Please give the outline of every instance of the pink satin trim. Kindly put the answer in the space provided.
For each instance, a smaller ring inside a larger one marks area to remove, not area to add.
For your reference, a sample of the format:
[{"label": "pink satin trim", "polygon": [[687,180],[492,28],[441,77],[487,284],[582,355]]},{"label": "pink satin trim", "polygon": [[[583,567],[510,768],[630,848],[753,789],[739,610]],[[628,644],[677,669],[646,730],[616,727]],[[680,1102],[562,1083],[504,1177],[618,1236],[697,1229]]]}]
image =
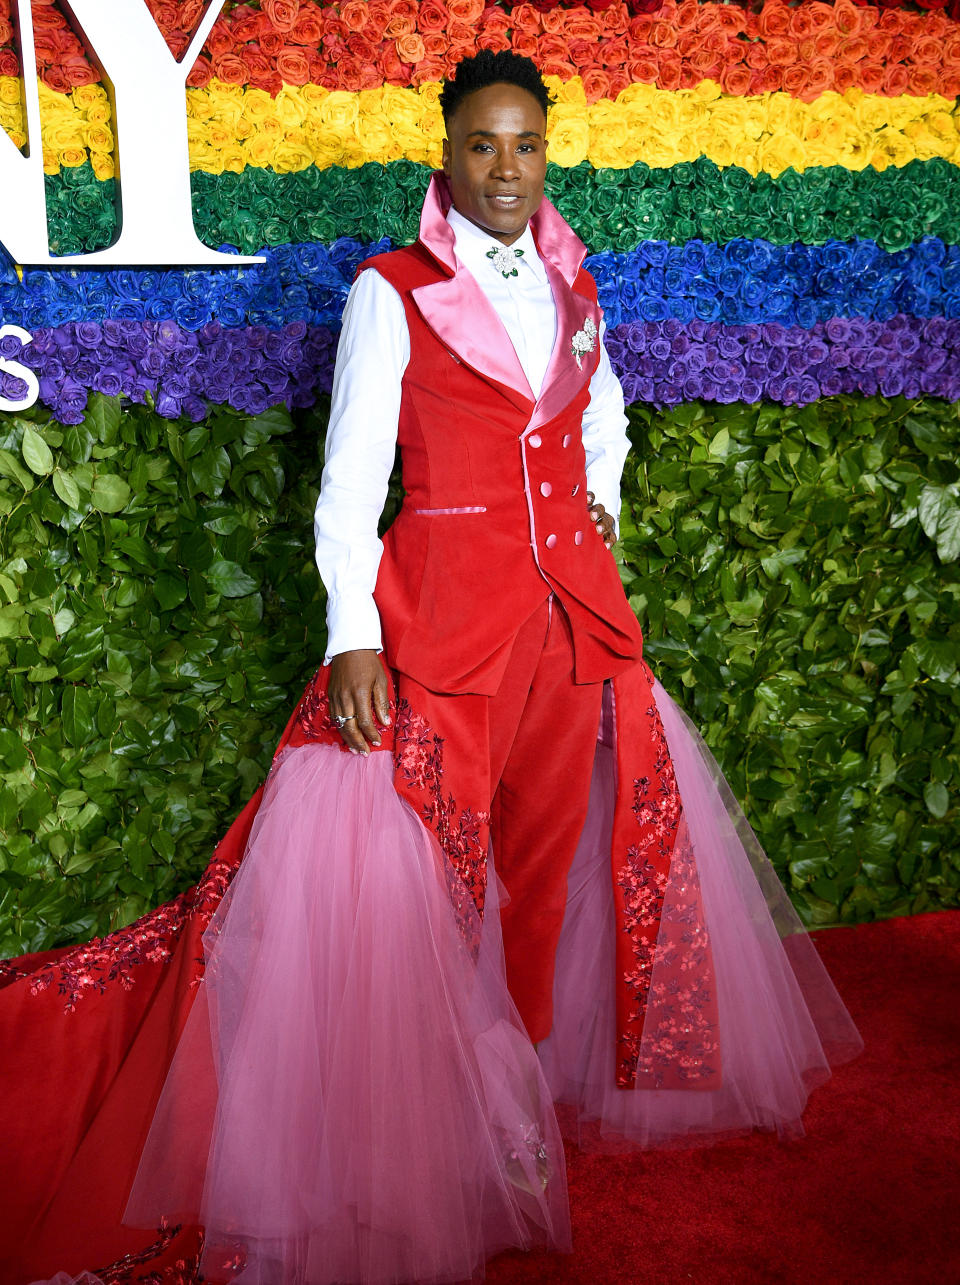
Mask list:
[{"label": "pink satin trim", "polygon": [[447,515],[470,514],[479,514],[487,512],[487,506],[473,506],[471,507],[449,508],[413,508],[411,511],[416,514],[423,515]]}]

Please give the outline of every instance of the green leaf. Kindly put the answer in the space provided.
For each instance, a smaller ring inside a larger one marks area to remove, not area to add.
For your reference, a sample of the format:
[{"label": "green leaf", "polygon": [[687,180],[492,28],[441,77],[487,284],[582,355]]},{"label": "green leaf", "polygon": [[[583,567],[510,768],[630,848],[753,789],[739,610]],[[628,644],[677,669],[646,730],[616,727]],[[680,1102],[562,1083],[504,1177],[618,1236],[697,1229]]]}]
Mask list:
[{"label": "green leaf", "polygon": [[94,392],[90,397],[82,425],[103,444],[110,445],[115,440],[121,417],[120,397],[109,396]]},{"label": "green leaf", "polygon": [[922,528],[929,538],[936,541],[938,555],[943,563],[960,559],[960,487],[955,483],[949,486],[926,485],[921,493],[918,504],[918,515]]},{"label": "green leaf", "polygon": [[924,800],[929,811],[935,818],[942,819],[949,809],[949,793],[946,786],[939,782],[931,782],[924,788]]},{"label": "green leaf", "polygon": [[226,597],[240,597],[254,592],[259,585],[237,563],[217,558],[210,566],[205,573],[206,580],[217,592]]},{"label": "green leaf", "polygon": [[22,467],[17,459],[7,449],[0,449],[0,474],[9,477],[17,482],[26,490],[32,489],[34,482],[33,477]]},{"label": "green leaf", "polygon": [[130,486],[119,475],[111,473],[98,474],[94,479],[91,490],[91,503],[93,507],[101,511],[109,513],[118,512],[124,508],[128,502],[131,494]]},{"label": "green leaf", "polygon": [[97,698],[89,687],[68,684],[64,689],[61,705],[61,715],[64,734],[69,744],[79,747],[88,744],[94,736],[94,721],[97,705]]},{"label": "green leaf", "polygon": [[77,484],[71,475],[58,467],[53,471],[53,487],[60,499],[72,509],[80,509],[80,493]]},{"label": "green leaf", "polygon": [[187,594],[187,584],[183,577],[164,571],[159,574],[154,584],[154,593],[162,609],[167,610],[173,609],[185,601]]},{"label": "green leaf", "polygon": [[21,451],[24,460],[33,473],[43,476],[50,474],[53,469],[53,454],[46,442],[33,428],[26,426],[23,431]]}]

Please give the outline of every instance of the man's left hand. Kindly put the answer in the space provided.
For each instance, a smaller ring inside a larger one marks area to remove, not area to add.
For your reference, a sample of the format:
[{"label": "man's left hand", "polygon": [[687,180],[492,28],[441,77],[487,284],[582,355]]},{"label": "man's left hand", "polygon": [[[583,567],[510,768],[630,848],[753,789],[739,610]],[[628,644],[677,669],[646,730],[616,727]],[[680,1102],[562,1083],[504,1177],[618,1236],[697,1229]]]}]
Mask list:
[{"label": "man's left hand", "polygon": [[611,550],[617,539],[614,517],[606,511],[603,505],[595,501],[594,493],[587,491],[588,510],[598,532],[602,537],[607,548]]}]

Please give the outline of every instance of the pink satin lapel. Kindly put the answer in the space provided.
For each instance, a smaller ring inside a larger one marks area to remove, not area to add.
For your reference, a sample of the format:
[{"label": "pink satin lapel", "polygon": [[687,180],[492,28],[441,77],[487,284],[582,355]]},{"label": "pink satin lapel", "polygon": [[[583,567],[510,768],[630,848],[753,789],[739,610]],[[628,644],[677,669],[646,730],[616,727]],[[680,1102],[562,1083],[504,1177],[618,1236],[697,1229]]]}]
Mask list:
[{"label": "pink satin lapel", "polygon": [[426,323],[453,355],[485,378],[497,384],[519,408],[533,409],[534,397],[512,343],[496,312],[470,273],[462,268],[454,277],[413,289],[412,297]]},{"label": "pink satin lapel", "polygon": [[572,347],[573,335],[582,329],[587,318],[592,319],[599,333],[600,311],[591,300],[572,290],[557,267],[544,255],[543,260],[552,288],[557,314],[557,333],[554,347],[544,379],[542,393],[534,409],[533,416],[525,432],[529,432],[548,422],[568,405],[589,380],[597,364],[597,347],[600,342],[598,333],[594,343],[594,351],[583,354],[579,366]]}]

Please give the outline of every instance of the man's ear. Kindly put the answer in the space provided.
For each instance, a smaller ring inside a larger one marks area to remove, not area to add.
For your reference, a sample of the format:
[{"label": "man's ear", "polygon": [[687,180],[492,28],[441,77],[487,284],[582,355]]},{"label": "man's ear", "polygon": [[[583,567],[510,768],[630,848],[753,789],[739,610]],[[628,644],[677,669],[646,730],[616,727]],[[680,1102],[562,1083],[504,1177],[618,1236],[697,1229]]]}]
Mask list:
[{"label": "man's ear", "polygon": [[450,178],[451,151],[450,146],[449,139],[445,137],[442,142],[442,171],[446,178]]}]

